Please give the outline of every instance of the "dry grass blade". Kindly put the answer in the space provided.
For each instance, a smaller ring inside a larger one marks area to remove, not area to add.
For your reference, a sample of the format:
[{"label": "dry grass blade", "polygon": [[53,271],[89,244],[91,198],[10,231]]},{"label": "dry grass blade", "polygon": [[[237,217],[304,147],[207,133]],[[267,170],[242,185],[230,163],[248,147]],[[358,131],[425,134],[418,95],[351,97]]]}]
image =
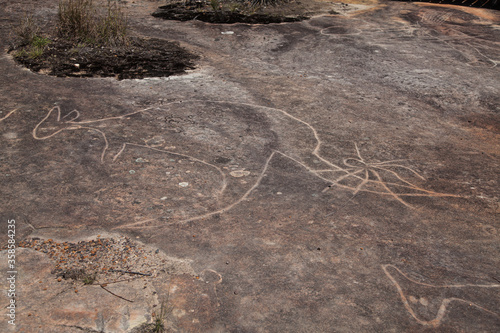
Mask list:
[{"label": "dry grass blade", "polygon": [[127,43],[127,23],[126,18],[118,4],[113,1],[108,1],[106,7],[102,8],[95,6],[92,0],[61,0],[59,3],[58,18],[58,33],[60,37],[89,44],[96,44],[110,46],[122,45]]},{"label": "dry grass blade", "polygon": [[251,5],[255,7],[264,6],[270,6],[270,5],[274,6],[279,4],[288,2],[288,0],[250,0]]},{"label": "dry grass blade", "polygon": [[20,45],[27,45],[31,43],[33,39],[40,35],[40,28],[35,22],[32,14],[25,14],[21,21],[19,25],[15,30],[16,37],[20,38]]}]

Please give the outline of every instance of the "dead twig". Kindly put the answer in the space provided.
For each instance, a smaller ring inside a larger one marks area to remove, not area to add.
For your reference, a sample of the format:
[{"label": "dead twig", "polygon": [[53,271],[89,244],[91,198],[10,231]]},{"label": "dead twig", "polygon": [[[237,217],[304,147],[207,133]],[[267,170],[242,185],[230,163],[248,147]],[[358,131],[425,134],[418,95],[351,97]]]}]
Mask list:
[{"label": "dead twig", "polygon": [[100,287],[114,296],[124,300],[132,303],[133,301],[127,299],[114,293],[107,289],[101,284]]},{"label": "dead twig", "polygon": [[131,271],[119,270],[112,269],[108,271],[113,272],[118,272],[122,273],[133,274],[145,276],[152,276],[152,274],[148,273],[135,272]]}]

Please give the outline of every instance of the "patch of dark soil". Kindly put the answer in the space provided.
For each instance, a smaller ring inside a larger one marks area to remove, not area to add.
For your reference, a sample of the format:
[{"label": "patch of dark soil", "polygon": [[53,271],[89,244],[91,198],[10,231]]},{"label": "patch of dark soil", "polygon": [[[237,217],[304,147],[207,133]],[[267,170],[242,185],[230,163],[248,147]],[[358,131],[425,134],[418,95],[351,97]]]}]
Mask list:
[{"label": "patch of dark soil", "polygon": [[159,18],[182,21],[194,20],[194,19],[206,22],[228,24],[237,23],[260,24],[264,24],[290,22],[298,22],[309,18],[305,16],[286,16],[277,14],[263,13],[249,13],[232,10],[214,10],[210,8],[208,4],[198,3],[197,4],[183,3],[179,2],[159,7],[152,15]]},{"label": "patch of dark soil", "polygon": [[22,52],[22,47],[10,51],[17,61],[33,71],[55,76],[82,77],[115,77],[119,79],[129,79],[151,77],[164,77],[184,73],[186,69],[194,69],[194,62],[198,57],[181,48],[178,44],[158,39],[146,39],[132,38],[128,46],[114,47],[98,47],[78,45],[62,39],[52,40],[45,48],[42,54],[36,57],[30,56],[29,52]]}]

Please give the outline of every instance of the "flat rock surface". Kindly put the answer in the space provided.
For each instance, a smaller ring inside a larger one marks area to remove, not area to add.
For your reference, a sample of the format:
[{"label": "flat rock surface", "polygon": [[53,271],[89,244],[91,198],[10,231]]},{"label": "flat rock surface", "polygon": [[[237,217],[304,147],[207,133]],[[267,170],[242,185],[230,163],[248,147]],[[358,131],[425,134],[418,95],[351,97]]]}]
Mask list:
[{"label": "flat rock surface", "polygon": [[[36,17],[49,21],[58,9],[54,1],[1,1],[0,12],[0,213],[1,247],[7,246],[8,221],[15,219],[17,245],[26,240],[26,248],[16,248],[16,326],[10,325],[5,314],[0,317],[0,331],[25,332],[138,332],[161,315],[159,310],[164,303],[163,323],[173,332],[492,332],[500,331],[500,109],[500,16],[498,11],[420,3],[362,1],[345,5],[323,2],[325,10],[302,22],[261,25],[166,21],[149,15],[164,2],[138,1],[124,3],[133,33],[138,36],[174,41],[200,57],[195,69],[182,76],[119,81],[112,78],[59,78],[33,73],[14,62],[6,52],[12,27],[25,11],[36,7]],[[135,249],[134,256],[103,256],[95,282],[73,276],[58,280],[56,266],[71,263],[74,268],[90,267],[91,256],[101,251],[121,252]],[[8,251],[0,254],[1,277],[8,276]],[[0,303],[6,315],[9,301],[6,283]],[[33,239],[45,244],[34,247]],[[339,14],[327,14],[334,7]]]}]

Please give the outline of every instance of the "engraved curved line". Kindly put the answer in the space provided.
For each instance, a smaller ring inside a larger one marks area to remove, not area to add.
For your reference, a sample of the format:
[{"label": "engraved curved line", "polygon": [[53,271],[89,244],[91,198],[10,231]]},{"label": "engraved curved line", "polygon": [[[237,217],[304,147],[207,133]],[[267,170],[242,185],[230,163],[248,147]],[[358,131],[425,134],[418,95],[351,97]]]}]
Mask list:
[{"label": "engraved curved line", "polygon": [[74,120],[79,118],[80,116],[80,112],[77,110],[75,109],[71,111],[63,117],[60,119],[66,119],[64,118],[69,117],[70,114],[75,113],[77,114],[74,117],[67,121],[65,122],[72,122]]},{"label": "engraved curved line", "polygon": [[[107,151],[109,147],[109,143],[104,132],[94,127],[81,126],[78,124],[90,124],[107,120],[123,119],[129,116],[150,110],[153,108],[148,108],[116,117],[110,117],[93,121],[74,122],[75,119],[79,118],[80,114],[76,109],[61,118],[61,110],[59,106],[56,106],[49,110],[49,111],[43,119],[37,124],[33,130],[33,137],[38,140],[46,140],[64,131],[82,129],[86,129],[96,131],[103,137],[105,145],[101,153],[101,162],[103,162]],[[216,169],[221,174],[222,180],[222,184],[221,188],[216,195],[218,197],[224,192],[227,186],[227,178],[223,171],[217,166],[189,155],[183,154],[161,149],[155,148],[148,146],[129,143],[124,143],[120,151],[113,157],[113,161],[117,161],[116,160],[128,145],[147,148],[157,151],[164,152],[174,155],[184,157],[189,159],[209,166]],[[37,132],[39,128],[51,115],[54,110],[58,111],[56,121],[59,122],[66,117],[75,112],[77,114],[70,120],[64,123],[74,124],[76,125],[65,128],[63,128],[51,134],[44,137],[38,136]],[[179,103],[177,102],[167,103],[170,104]]]},{"label": "engraved curved line", "polygon": [[[294,116],[283,110],[269,107],[246,103],[223,102],[217,101],[209,101],[215,103],[222,103],[242,105],[261,108],[280,112],[290,118],[305,125],[312,131],[317,143],[312,152],[313,155],[331,167],[336,168],[332,172],[338,171],[347,173],[347,176],[352,176],[362,181],[362,186],[371,183],[380,184],[388,192],[373,191],[358,187],[354,188],[347,186],[338,184],[338,178],[334,181],[320,175],[314,170],[308,167],[304,164],[284,154],[283,155],[293,160],[306,168],[306,169],[325,181],[332,183],[331,186],[335,185],[344,188],[348,189],[356,193],[360,191],[369,192],[379,194],[387,195],[391,196],[404,205],[410,208],[414,208],[399,197],[402,196],[415,196],[458,197],[460,196],[449,194],[444,194],[426,190],[419,187],[403,179],[393,171],[388,171],[397,175],[397,178],[408,184],[410,189],[427,193],[428,194],[408,193],[395,193],[389,189],[387,185],[393,185],[401,187],[405,185],[384,182],[378,173],[373,170],[377,178],[377,181],[370,180],[366,181],[366,179],[359,176],[355,173],[352,173],[343,168],[332,163],[319,155],[322,143],[316,129],[308,123]],[[395,167],[399,167],[407,169],[422,179],[425,179],[411,168],[400,165],[394,165]],[[377,162],[373,166],[379,165],[392,166],[388,163],[392,163],[401,160],[391,160],[393,161]],[[367,164],[362,157],[359,148],[355,142],[355,147],[357,155],[362,162],[362,163]]]},{"label": "engraved curved line", "polygon": [[217,285],[222,283],[223,282],[223,278],[221,274],[216,271],[212,269],[204,269],[200,274],[200,275],[207,271],[211,272],[215,274],[219,277],[219,280],[213,284],[215,298],[217,303],[217,306],[220,306],[220,304],[218,300],[217,287]]},{"label": "engraved curved line", "polygon": [[407,203],[403,200],[390,189],[389,188],[387,185],[382,179],[378,172],[374,170],[371,170],[371,172],[375,174],[376,177],[380,183],[392,197],[404,205],[408,207],[412,208],[414,207]]},{"label": "engraved curved line", "polygon": [[[104,163],[104,159],[106,152],[109,147],[109,143],[107,139],[106,134],[102,131],[98,129],[90,127],[78,127],[78,129],[86,129],[90,130],[95,131],[102,135],[103,138],[105,143],[105,146],[102,151],[100,160],[101,160],[102,163]],[[76,127],[75,129],[77,129]]]},{"label": "engraved curved line", "polygon": [[219,104],[223,104],[240,105],[247,106],[255,108],[259,108],[267,110],[277,111],[294,120],[304,125],[309,128],[312,132],[314,136],[317,143],[312,152],[312,154],[325,163],[330,166],[338,170],[343,170],[343,169],[320,156],[319,153],[322,143],[316,130],[313,126],[306,122],[294,116],[283,110],[271,107],[248,103],[238,102],[221,101],[213,100],[208,101],[206,100],[200,100],[192,99],[194,100],[189,100],[181,102],[182,103],[198,102]]},{"label": "engraved curved line", "polygon": [[499,317],[500,315],[487,309],[473,302],[457,298],[444,298],[440,306],[436,316],[433,320],[427,321],[420,319],[411,307],[402,288],[393,276],[388,272],[387,267],[391,267],[399,272],[406,280],[422,286],[436,288],[463,288],[467,287],[488,288],[500,288],[500,284],[484,285],[465,284],[449,285],[433,285],[417,281],[409,277],[398,268],[391,264],[380,265],[388,278],[389,278],[396,288],[404,305],[405,308],[418,323],[422,325],[427,325],[436,327],[439,326],[446,312],[448,304],[453,301],[457,301],[472,305],[484,311]]},{"label": "engraved curved line", "polygon": [[68,130],[74,130],[79,129],[82,127],[80,126],[76,126],[64,128],[60,129],[53,133],[47,136],[43,137],[39,137],[37,133],[38,129],[50,116],[54,110],[57,110],[57,117],[56,121],[59,122],[61,121],[61,111],[59,106],[56,106],[51,109],[50,109],[46,115],[34,128],[32,132],[32,135],[34,139],[39,140],[45,140],[54,136],[63,131]]},{"label": "engraved curved line", "polygon": [[[476,48],[476,47],[465,41],[466,39],[470,39],[474,38],[470,36],[460,37],[454,36],[446,39],[441,36],[437,36],[426,33],[426,36],[430,38],[434,38],[442,42],[452,49],[464,56],[467,60],[468,59],[467,55],[449,42],[454,42],[462,40],[465,45],[470,48],[474,49],[479,55],[483,57],[493,65],[489,68],[493,68],[497,66],[499,62],[498,60],[494,60],[485,55]],[[470,66],[472,63],[477,62],[477,57],[475,61],[467,61],[466,64]],[[464,35],[464,34],[457,30],[450,27],[451,30],[460,34]],[[435,31],[437,30],[430,28]]]},{"label": "engraved curved line", "polygon": [[[125,226],[127,226],[128,229],[133,229],[148,222],[156,221],[156,219],[153,218],[149,219],[143,220],[125,225],[123,225],[111,228],[111,230],[120,229],[124,227]],[[141,229],[143,228],[142,226]]]},{"label": "engraved curved line", "polygon": [[[147,108],[136,111],[122,115],[118,116],[104,118],[93,120],[79,121],[75,122],[74,119],[70,121],[67,121],[67,123],[74,124],[90,124],[102,122],[112,120],[116,120],[125,119],[128,117],[155,109],[161,109],[158,107],[150,107],[148,108]],[[166,106],[173,104],[176,104],[181,103],[176,101],[177,102],[171,102],[164,105]]]},{"label": "engraved curved line", "polygon": [[0,118],[0,122],[6,119],[11,115],[19,109],[16,109],[18,108],[14,109],[5,115],[4,117]]},{"label": "engraved curved line", "polygon": [[221,188],[218,192],[217,196],[220,196],[225,190],[227,186],[227,178],[225,174],[222,169],[215,165],[202,160],[192,156],[158,148],[147,146],[149,145],[142,145],[131,143],[124,143],[122,148],[118,154],[114,157],[113,162],[123,151],[127,145],[145,148],[156,151],[161,152],[167,153],[173,155],[186,158],[193,161],[206,165],[217,170],[220,174],[222,178],[222,184]]},{"label": "engraved curved line", "polygon": [[[335,186],[352,191],[354,195],[361,191],[371,193],[393,197],[393,198],[409,208],[414,208],[400,197],[425,197],[461,197],[457,195],[439,193],[421,188],[400,176],[396,171],[389,169],[390,167],[395,168],[399,168],[407,170],[424,181],[426,179],[413,169],[403,165],[394,163],[403,160],[393,160],[381,162],[367,162],[362,156],[356,143],[354,143],[356,154],[358,158],[351,157],[343,159],[343,163],[347,168],[339,170],[321,170],[312,172],[341,172],[346,173],[338,177],[327,187],[322,191],[324,192],[333,186]],[[397,183],[384,181],[380,173],[382,171],[391,174],[403,183]],[[360,182],[355,186],[350,186],[339,183],[347,178],[353,178]],[[407,192],[409,193],[400,193],[393,190],[389,186],[402,189],[407,189],[423,193]],[[370,185],[381,187],[381,190],[366,188]],[[362,165],[355,165],[350,162],[355,161]],[[375,180],[370,178],[370,173],[374,176]],[[357,174],[364,172],[364,177]]]},{"label": "engraved curved line", "polygon": [[216,211],[205,214],[191,218],[179,221],[178,223],[184,224],[185,223],[206,218],[213,216],[213,215],[225,213],[243,201],[259,186],[267,170],[271,160],[274,156],[276,152],[274,150],[270,155],[266,161],[262,171],[254,184],[241,198],[229,205],[223,208]]},{"label": "engraved curved line", "polygon": [[[356,143],[354,143],[357,155],[359,159],[353,158],[344,159],[344,164],[350,168],[346,169],[334,164],[321,156],[320,151],[322,143],[317,131],[312,125],[280,109],[248,103],[241,103],[213,100],[212,101],[194,99],[185,101],[176,101],[168,103],[165,106],[176,104],[189,103],[208,103],[219,104],[240,105],[280,112],[287,117],[304,125],[311,130],[316,141],[316,144],[311,154],[332,168],[331,172],[342,172],[346,173],[333,181],[319,173],[323,172],[327,172],[327,170],[316,171],[305,164],[283,153],[278,152],[294,161],[319,178],[332,184],[323,190],[324,193],[329,187],[335,186],[349,190],[356,194],[360,191],[390,196],[404,205],[411,208],[414,208],[404,201],[400,196],[449,196],[458,197],[454,195],[437,193],[423,189],[402,178],[394,171],[387,169],[387,167],[399,167],[410,171],[417,176],[423,179],[416,171],[408,167],[393,163],[401,160],[396,160],[380,162],[370,163],[365,162]],[[101,154],[102,163],[109,145],[105,133],[95,128],[79,126],[82,124],[91,124],[111,120],[124,119],[133,115],[138,114],[154,109],[161,111],[161,108],[156,107],[152,107],[136,111],[123,115],[95,120],[81,121],[76,122],[75,119],[79,118],[80,113],[75,110],[69,113],[65,117],[74,112],[78,113],[71,120],[64,122],[75,126],[61,129],[45,137],[38,137],[37,132],[40,125],[47,120],[53,111],[57,108],[57,121],[61,121],[61,114],[60,107],[56,106],[50,110],[47,114],[35,127],[33,131],[33,136],[35,139],[42,140],[52,137],[65,130],[74,130],[83,128],[92,129],[96,131],[102,135],[105,141],[105,146]],[[143,147],[184,157],[197,161],[215,168],[223,175],[223,185],[219,195],[224,192],[227,185],[226,177],[222,170],[216,166],[191,156],[151,147],[128,143],[124,143],[119,152],[111,159],[115,161],[125,149],[128,144]],[[403,185],[395,183],[385,182],[375,168],[392,174],[398,179],[408,185]],[[407,188],[425,193],[396,193],[388,187],[388,185],[403,188]],[[179,221],[186,222],[196,220],[216,214],[232,208],[233,204],[227,207],[212,213],[205,214],[198,217]],[[361,182],[355,187],[348,186],[339,183],[339,182],[349,177],[353,177]],[[365,188],[369,184],[380,185],[386,191],[377,191]],[[348,162],[351,160],[357,161],[365,165],[365,168],[356,167]],[[369,179],[370,172],[376,176],[377,180],[373,180]],[[362,170],[366,170],[363,177],[358,175]],[[253,186],[244,196],[248,195],[254,188]],[[270,160],[269,158],[266,163],[266,168]],[[274,150],[270,157],[274,155]]]},{"label": "engraved curved line", "polygon": [[[252,187],[241,197],[236,201],[231,204],[226,206],[223,208],[204,214],[198,215],[194,217],[174,222],[176,224],[186,224],[186,223],[198,220],[205,219],[218,214],[222,214],[230,210],[243,201],[259,186],[268,168],[269,164],[271,160],[277,152],[273,151],[268,158],[258,178]],[[116,227],[118,229],[122,228],[126,228],[131,229],[138,228],[137,223],[128,224]],[[145,227],[140,227],[141,229],[148,228],[155,228],[155,230],[160,230],[166,227],[149,226]]]},{"label": "engraved curved line", "polygon": [[217,275],[218,275],[219,279],[215,284],[219,284],[222,283],[223,279],[221,274],[216,271],[212,269],[205,269],[198,275],[200,275],[207,271],[214,273]]}]

